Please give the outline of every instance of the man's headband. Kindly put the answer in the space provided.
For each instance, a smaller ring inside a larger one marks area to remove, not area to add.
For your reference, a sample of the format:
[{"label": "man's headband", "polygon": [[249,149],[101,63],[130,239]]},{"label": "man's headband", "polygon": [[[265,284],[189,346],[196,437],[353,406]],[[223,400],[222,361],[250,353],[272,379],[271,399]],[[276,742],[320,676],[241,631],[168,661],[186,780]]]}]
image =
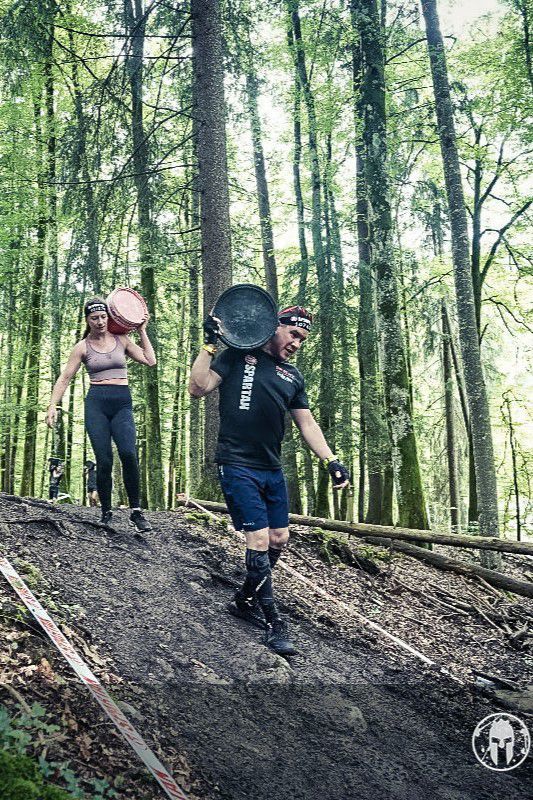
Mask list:
[{"label": "man's headband", "polygon": [[87,317],[91,314],[97,312],[107,312],[107,308],[105,304],[101,302],[90,303],[86,304],[85,309],[85,316]]},{"label": "man's headband", "polygon": [[302,328],[310,332],[313,319],[313,315],[304,308],[300,306],[292,306],[281,310],[278,313],[278,319],[280,324],[293,326]]}]

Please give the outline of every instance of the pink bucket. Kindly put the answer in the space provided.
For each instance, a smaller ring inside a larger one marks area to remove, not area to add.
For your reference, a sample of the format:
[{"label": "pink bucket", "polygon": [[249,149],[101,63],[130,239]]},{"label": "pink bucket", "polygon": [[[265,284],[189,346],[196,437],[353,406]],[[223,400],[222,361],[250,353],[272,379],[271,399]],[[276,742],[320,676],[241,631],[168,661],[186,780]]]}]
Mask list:
[{"label": "pink bucket", "polygon": [[141,295],[133,289],[124,287],[118,287],[110,293],[106,300],[109,318],[108,321],[108,330],[114,334],[120,334],[127,333],[139,327],[148,316],[148,311],[146,303]]}]

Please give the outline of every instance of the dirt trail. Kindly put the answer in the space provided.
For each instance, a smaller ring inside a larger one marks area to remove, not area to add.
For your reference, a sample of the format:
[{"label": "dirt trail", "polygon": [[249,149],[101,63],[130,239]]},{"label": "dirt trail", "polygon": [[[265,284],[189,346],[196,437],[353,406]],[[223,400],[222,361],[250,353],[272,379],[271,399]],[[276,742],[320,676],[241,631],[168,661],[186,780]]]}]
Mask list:
[{"label": "dirt trail", "polygon": [[[94,510],[64,506],[56,509],[23,505],[0,497],[0,511],[4,521],[45,516],[62,522],[59,531],[46,522],[9,524],[2,548],[8,558],[28,561],[37,566],[63,603],[84,611],[81,627],[92,635],[101,655],[112,658],[113,671],[125,680],[117,694],[132,705],[138,719],[133,721],[150,742],[157,741],[164,752],[182,753],[190,765],[198,796],[231,800],[309,800],[320,797],[330,800],[455,800],[525,800],[530,794],[533,777],[533,756],[511,773],[495,773],[479,765],[471,751],[471,735],[477,722],[500,707],[421,662],[353,622],[341,619],[326,603],[300,587],[296,597],[292,581],[280,572],[274,577],[300,653],[287,662],[265,649],[260,632],[230,617],[224,609],[242,575],[241,547],[229,533],[188,521],[185,512],[150,514],[154,530],[144,542],[131,536],[125,513],[116,512],[115,535],[87,523],[98,519]],[[341,569],[339,591],[351,586],[368,599],[368,585],[357,570]],[[310,568],[309,576],[332,591],[330,569]],[[299,570],[303,563],[294,557],[290,563]],[[68,624],[76,627],[76,610]],[[443,664],[444,647],[436,660]],[[47,598],[35,591],[46,607]],[[153,798],[164,796],[154,789]],[[450,651],[450,663],[458,657]],[[3,584],[0,593],[10,593]]]}]

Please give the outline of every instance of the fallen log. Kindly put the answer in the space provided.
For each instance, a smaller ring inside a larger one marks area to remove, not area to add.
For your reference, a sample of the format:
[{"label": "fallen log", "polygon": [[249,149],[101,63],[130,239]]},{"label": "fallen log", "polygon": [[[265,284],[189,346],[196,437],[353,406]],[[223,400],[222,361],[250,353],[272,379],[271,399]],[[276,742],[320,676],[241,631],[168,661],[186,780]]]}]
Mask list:
[{"label": "fallen log", "polygon": [[[467,576],[480,578],[492,586],[512,592],[518,595],[533,598],[533,584],[526,581],[521,581],[499,572],[456,560],[400,540],[409,537],[420,541],[417,536],[411,537],[410,534],[432,535],[430,531],[416,531],[358,524],[354,524],[290,514],[289,519],[291,523],[316,527],[350,536],[356,536],[366,542],[392,548],[399,552],[426,562],[438,568]],[[485,543],[483,548],[477,544],[476,549],[495,549],[494,544],[511,546],[516,545],[528,548],[525,553],[533,555],[533,546],[520,542],[508,542],[504,540],[480,537],[467,537],[459,535],[432,534],[439,537],[439,541],[427,538],[420,540],[448,544],[450,539],[455,546],[474,547],[470,543],[466,544],[452,541],[459,538]],[[197,501],[190,498],[191,503],[198,503],[209,512],[228,513],[224,504],[207,501]],[[183,506],[187,505],[187,499],[178,499],[178,505]],[[396,532],[400,531],[402,535],[390,536],[389,531]],[[525,552],[522,550],[504,550],[504,552]]]},{"label": "fallen log", "polygon": [[[392,540],[402,540],[410,542],[430,542],[436,544],[474,549],[499,551],[500,552],[533,556],[533,543],[511,541],[494,537],[484,537],[472,535],[439,533],[426,530],[403,529],[395,527],[372,525],[290,514],[289,521],[295,525],[310,526],[354,536],[368,538],[381,538],[386,537]],[[228,513],[225,505],[221,503],[190,498],[191,502],[200,503],[206,510],[222,513]],[[179,498],[177,502],[179,506],[187,505],[187,500]]]},{"label": "fallen log", "polygon": [[533,598],[533,584],[513,578],[503,573],[453,559],[402,541],[393,541],[389,538],[372,537],[372,539],[365,538],[365,542],[391,547],[395,550],[404,554],[429,563],[438,568],[471,577],[480,577],[493,586],[526,597]]}]

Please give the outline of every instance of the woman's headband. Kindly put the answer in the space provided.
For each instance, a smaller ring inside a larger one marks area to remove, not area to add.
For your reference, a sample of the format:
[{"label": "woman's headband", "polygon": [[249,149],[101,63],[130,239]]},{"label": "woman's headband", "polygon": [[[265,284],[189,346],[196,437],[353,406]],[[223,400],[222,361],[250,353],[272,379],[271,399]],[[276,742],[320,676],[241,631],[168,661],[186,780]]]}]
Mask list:
[{"label": "woman's headband", "polygon": [[99,302],[93,302],[85,304],[85,317],[87,317],[91,314],[97,312],[107,312],[107,307],[105,303]]}]

